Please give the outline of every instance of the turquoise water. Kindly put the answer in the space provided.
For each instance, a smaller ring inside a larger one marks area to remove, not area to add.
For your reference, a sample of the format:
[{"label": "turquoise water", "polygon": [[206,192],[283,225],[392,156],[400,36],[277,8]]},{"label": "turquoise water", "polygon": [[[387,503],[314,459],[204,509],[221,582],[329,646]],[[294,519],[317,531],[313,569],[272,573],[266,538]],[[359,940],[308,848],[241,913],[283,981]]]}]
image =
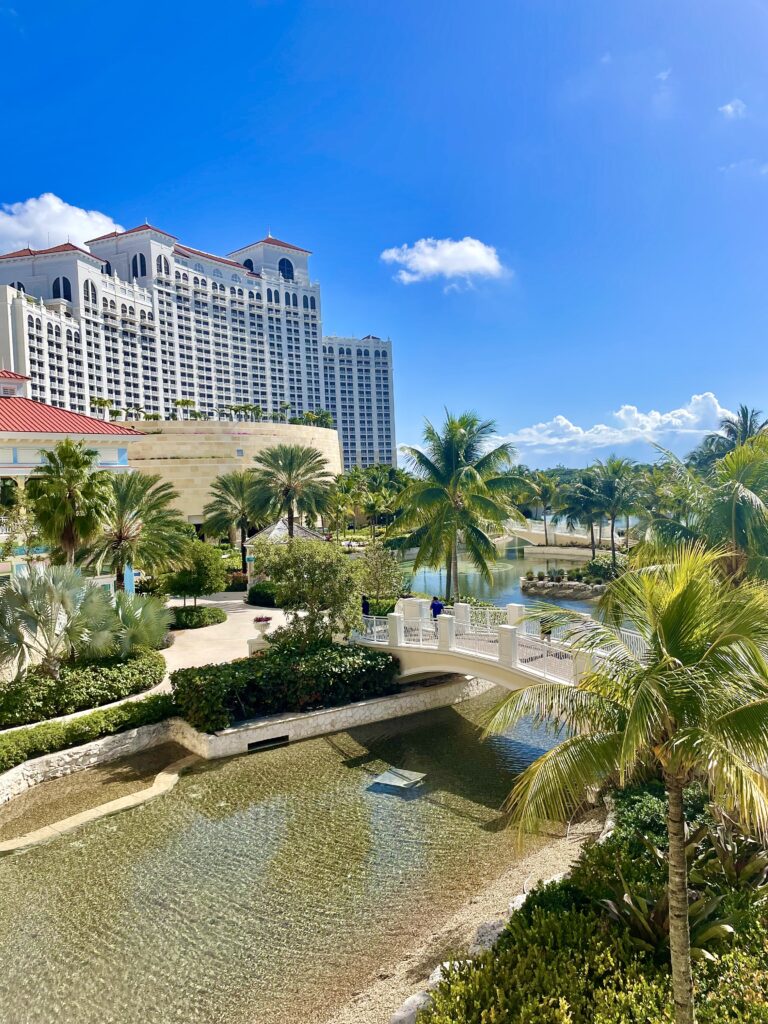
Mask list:
[{"label": "turquoise water", "polygon": [[[384,962],[400,960],[415,926],[431,929],[520,856],[514,832],[499,828],[498,808],[517,773],[549,745],[543,736],[527,726],[508,736],[481,741],[478,727],[501,694],[495,692],[457,706],[200,767],[182,778],[172,792],[142,807],[96,822],[33,851],[0,860],[0,1023],[5,1024],[316,1024],[376,977]],[[406,797],[370,788],[373,777],[391,765],[427,773],[424,790]]]},{"label": "turquoise water", "polygon": [[[470,563],[463,559],[459,560],[459,592],[502,606],[509,603],[535,604],[537,599],[528,597],[521,592],[520,579],[530,570],[536,573],[561,568],[567,569],[588,559],[588,553],[583,559],[563,558],[546,558],[535,553],[535,549],[529,548],[524,550],[532,553],[521,556],[515,546],[509,546],[491,566],[492,582],[488,583]],[[412,588],[416,592],[442,595],[445,591],[445,570],[420,569],[413,576]],[[591,607],[590,602],[559,600],[555,603],[586,612]],[[404,562],[405,571],[412,568],[413,562]]]}]

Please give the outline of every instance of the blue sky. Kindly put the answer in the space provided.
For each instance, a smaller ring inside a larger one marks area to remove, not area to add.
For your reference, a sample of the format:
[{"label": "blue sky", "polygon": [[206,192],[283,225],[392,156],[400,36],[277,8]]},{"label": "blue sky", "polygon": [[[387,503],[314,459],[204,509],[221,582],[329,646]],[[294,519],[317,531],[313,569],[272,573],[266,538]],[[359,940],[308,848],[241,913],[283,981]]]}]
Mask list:
[{"label": "blue sky", "polygon": [[390,335],[394,339],[398,440],[417,442],[424,417],[470,408],[495,419],[530,464],[580,464],[614,450],[643,457],[651,437],[682,452],[739,401],[767,408],[765,346],[768,324],[768,79],[765,68],[768,4],[754,0],[579,0],[490,0],[474,6],[452,0],[370,3],[257,0],[205,5],[54,3],[0,5],[0,37],[4,62],[6,158],[0,164],[0,245],[8,248],[47,217],[58,231],[77,232],[78,212],[22,203],[46,193],[130,227],[147,219],[196,247],[223,253],[271,232],[313,250],[312,273],[322,284],[325,333]]}]

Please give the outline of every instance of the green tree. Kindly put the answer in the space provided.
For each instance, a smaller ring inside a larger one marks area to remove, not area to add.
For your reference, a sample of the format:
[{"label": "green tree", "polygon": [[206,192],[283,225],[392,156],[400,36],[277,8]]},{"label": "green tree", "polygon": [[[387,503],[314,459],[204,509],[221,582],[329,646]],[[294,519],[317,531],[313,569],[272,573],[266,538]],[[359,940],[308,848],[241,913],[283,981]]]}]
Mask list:
[{"label": "green tree", "polygon": [[193,603],[196,607],[198,598],[223,591],[226,585],[226,570],[221,554],[217,548],[201,541],[194,541],[187,547],[183,566],[170,577],[168,584],[170,594],[183,598],[185,607],[187,598],[193,598]]},{"label": "green tree", "polygon": [[247,558],[246,543],[249,529],[260,521],[261,516],[255,500],[253,474],[247,471],[234,471],[221,475],[214,480],[210,489],[211,501],[204,506],[204,530],[221,535],[235,528],[239,531],[240,541],[242,573],[247,573]]},{"label": "green tree", "polygon": [[[612,559],[615,565],[616,559],[616,521],[621,516],[627,516],[627,531],[629,514],[636,506],[638,495],[637,475],[634,461],[611,455],[604,462],[598,460],[593,468],[596,479],[596,490],[603,502],[604,513],[610,523],[610,539]],[[629,537],[627,532],[627,548],[629,541]]]},{"label": "green tree", "polygon": [[7,558],[14,554],[19,554],[29,563],[39,557],[38,551],[43,545],[43,540],[37,518],[29,500],[23,489],[20,488],[14,504],[2,513],[5,524],[6,539],[0,546],[0,557]]},{"label": "green tree", "polygon": [[297,629],[306,631],[307,635],[347,633],[359,622],[361,599],[359,574],[353,561],[331,542],[296,539],[288,544],[274,544],[261,540],[253,546],[254,563],[261,574],[268,577],[276,587],[276,604],[287,611],[304,614],[296,622]]},{"label": "green tree", "polygon": [[768,420],[762,419],[762,411],[741,404],[736,414],[725,416],[720,422],[718,431],[705,436],[700,443],[689,455],[687,461],[690,467],[702,473],[708,473],[716,461],[746,442],[768,432]]},{"label": "green tree", "polygon": [[[668,901],[673,992],[677,1024],[692,1024],[695,1018],[691,971],[684,791],[696,782],[704,783],[717,806],[763,836],[768,829],[768,781],[761,768],[768,760],[768,667],[763,656],[768,644],[768,590],[763,584],[748,582],[734,588],[721,572],[722,553],[684,545],[673,550],[668,563],[627,571],[611,584],[600,609],[600,618],[551,608],[551,622],[566,625],[566,635],[592,662],[576,684],[546,681],[509,695],[496,712],[489,730],[501,733],[527,717],[548,725],[564,740],[533,763],[519,777],[505,805],[521,829],[529,829],[546,820],[567,820],[589,790],[616,779],[622,787],[640,772],[656,771],[664,781],[669,803],[667,826],[669,844]],[[642,651],[627,646],[622,629],[628,625],[641,635]]]},{"label": "green tree", "polygon": [[551,513],[557,513],[560,507],[563,496],[559,480],[554,474],[543,471],[534,471],[527,478],[523,485],[527,500],[531,500],[541,511],[544,529],[545,546],[549,544],[547,516]]},{"label": "green tree", "polygon": [[110,399],[101,397],[92,397],[90,400],[90,405],[92,409],[102,411],[104,419],[110,419],[110,414],[109,410],[113,407],[114,402]]},{"label": "green tree", "polygon": [[253,472],[254,508],[277,517],[287,516],[289,538],[293,538],[296,514],[314,516],[321,512],[329,495],[332,477],[328,472],[326,460],[320,452],[312,447],[282,444],[266,450],[253,458],[256,466]]},{"label": "green tree", "polygon": [[491,445],[497,429],[493,421],[480,419],[474,412],[466,412],[457,417],[446,411],[446,419],[440,431],[426,420],[423,448],[403,447],[409,467],[416,478],[400,496],[402,510],[394,525],[410,532],[396,543],[401,547],[418,548],[414,568],[447,566],[447,597],[458,592],[458,548],[462,539],[468,557],[487,581],[491,579],[489,564],[496,559],[496,550],[487,532],[490,525],[499,525],[512,516],[521,517],[511,502],[521,480],[509,471],[514,450],[510,443]]},{"label": "green tree", "polygon": [[590,532],[590,543],[592,559],[596,557],[596,547],[595,526],[601,522],[604,505],[601,494],[597,491],[595,476],[587,470],[574,482],[562,487],[556,513],[552,518],[553,523],[565,522],[567,528],[572,530],[580,526],[587,527]]},{"label": "green tree", "polygon": [[195,403],[193,399],[187,398],[180,399],[175,399],[173,403],[177,411],[177,418],[182,419],[184,418],[183,413],[194,409]]},{"label": "green tree", "polygon": [[153,596],[130,594],[121,591],[115,594],[115,612],[114,643],[121,657],[126,658],[141,649],[156,649],[160,647],[166,635],[173,617],[170,611],[161,600]]},{"label": "green tree", "polygon": [[360,574],[360,584],[362,592],[372,597],[378,605],[382,597],[398,597],[403,587],[403,571],[398,558],[395,552],[378,543],[372,543],[367,547],[363,556],[357,563]]},{"label": "green tree", "polygon": [[75,554],[98,536],[111,499],[111,474],[97,469],[98,451],[86,447],[83,443],[67,439],[57,443],[53,449],[42,453],[45,461],[29,478],[26,490],[45,542],[62,549],[68,565],[74,565]]},{"label": "green tree", "polygon": [[45,675],[57,679],[62,661],[80,655],[104,655],[112,649],[114,642],[115,620],[109,597],[102,588],[93,585],[71,566],[30,566],[25,574],[12,576],[3,589],[0,604],[0,664],[9,666],[19,674],[35,663]]},{"label": "green tree", "polygon": [[178,495],[169,483],[161,481],[160,475],[134,472],[110,476],[111,494],[103,520],[101,533],[87,548],[85,557],[88,561],[107,565],[115,575],[117,590],[124,590],[125,570],[126,565],[139,566],[151,572],[171,568],[183,557],[189,542],[189,528],[183,516],[172,504]]}]

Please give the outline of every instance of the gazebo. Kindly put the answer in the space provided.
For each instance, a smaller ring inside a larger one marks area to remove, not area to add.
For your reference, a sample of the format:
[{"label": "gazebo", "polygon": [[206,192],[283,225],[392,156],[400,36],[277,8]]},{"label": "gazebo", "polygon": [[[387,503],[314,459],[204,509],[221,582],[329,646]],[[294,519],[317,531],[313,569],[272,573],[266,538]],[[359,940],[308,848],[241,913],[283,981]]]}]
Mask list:
[{"label": "gazebo", "polygon": [[[256,541],[265,541],[275,544],[287,543],[289,538],[287,517],[282,517],[272,524],[257,532],[246,542],[248,575],[248,586],[252,584],[254,577],[254,560],[250,550]],[[305,540],[326,541],[326,536],[316,531],[300,525],[294,520],[293,534],[295,539]]]}]

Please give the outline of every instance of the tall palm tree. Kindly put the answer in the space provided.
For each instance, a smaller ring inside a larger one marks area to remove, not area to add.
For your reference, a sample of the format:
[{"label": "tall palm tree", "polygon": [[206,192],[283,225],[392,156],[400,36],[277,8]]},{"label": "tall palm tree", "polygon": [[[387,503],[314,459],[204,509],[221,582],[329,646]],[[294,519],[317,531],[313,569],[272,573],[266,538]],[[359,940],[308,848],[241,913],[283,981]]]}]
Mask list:
[{"label": "tall palm tree", "polygon": [[[610,538],[612,561],[616,564],[616,521],[621,516],[626,516],[628,529],[629,514],[636,505],[638,494],[637,475],[634,460],[611,455],[604,461],[597,460],[593,469],[597,485],[596,489],[602,500],[605,514],[610,523]],[[627,548],[629,543],[629,538],[627,533]]]},{"label": "tall palm tree", "polygon": [[[761,768],[768,760],[768,667],[763,657],[768,643],[768,588],[756,582],[733,587],[719,569],[722,553],[694,545],[675,548],[668,562],[626,572],[611,584],[597,618],[552,607],[552,623],[565,623],[570,640],[591,659],[591,667],[575,685],[547,680],[511,694],[496,711],[489,730],[501,733],[528,716],[549,726],[565,739],[519,775],[506,805],[522,830],[552,819],[567,820],[590,787],[599,787],[614,778],[623,786],[640,770],[653,769],[662,777],[668,797],[668,898],[673,997],[677,1024],[693,1024],[695,1017],[691,964],[685,826],[683,792],[697,780],[708,787],[713,802],[764,837],[768,831],[768,780]],[[627,623],[641,635],[644,645],[640,654],[625,644],[621,628]]]},{"label": "tall palm tree", "polygon": [[400,546],[419,548],[414,567],[446,565],[446,593],[448,597],[458,592],[458,547],[462,538],[469,559],[487,580],[492,579],[489,564],[496,559],[496,549],[486,531],[489,525],[502,523],[512,515],[520,516],[511,503],[521,480],[509,471],[515,448],[508,442],[492,445],[497,430],[494,421],[480,419],[474,411],[455,416],[446,411],[446,419],[440,431],[426,420],[423,438],[425,448],[403,447],[407,462],[417,479],[401,494],[402,510],[396,524],[412,531],[400,541]]},{"label": "tall palm tree", "polygon": [[43,452],[45,462],[34,470],[27,483],[26,491],[40,526],[40,532],[46,542],[63,550],[68,565],[74,565],[76,552],[94,539],[99,532],[111,497],[110,473],[97,469],[98,452],[70,439],[65,439],[50,450]]},{"label": "tall palm tree", "polygon": [[278,517],[287,516],[289,538],[293,538],[296,514],[315,516],[319,513],[328,497],[333,478],[328,471],[328,463],[320,451],[308,446],[280,444],[254,457],[253,486],[254,508],[263,512],[269,511]]},{"label": "tall palm tree", "polygon": [[564,521],[568,529],[574,529],[578,526],[588,527],[590,532],[590,543],[592,558],[596,557],[596,548],[595,525],[602,520],[604,505],[602,498],[597,489],[595,476],[587,470],[574,483],[562,489],[556,513],[551,517],[554,524]]},{"label": "tall palm tree", "polygon": [[762,434],[735,448],[713,464],[710,475],[703,478],[670,453],[666,452],[666,462],[675,483],[675,503],[651,510],[645,519],[646,543],[663,549],[681,542],[699,541],[711,548],[717,547],[727,552],[727,571],[733,579],[739,580],[745,575],[768,579],[768,434]]},{"label": "tall palm tree", "polygon": [[524,489],[528,495],[541,510],[544,529],[545,546],[549,544],[547,517],[548,513],[557,513],[563,497],[561,486],[557,478],[554,474],[544,471],[535,471],[526,478]]},{"label": "tall palm tree", "polygon": [[0,664],[8,665],[19,674],[34,664],[46,675],[57,678],[62,661],[77,654],[105,654],[113,647],[115,621],[109,597],[101,587],[94,586],[71,566],[30,566],[25,574],[13,576],[3,589],[0,604]]},{"label": "tall palm tree", "polygon": [[736,447],[744,444],[751,439],[766,434],[768,430],[768,420],[761,419],[762,414],[760,410],[741,404],[736,414],[724,417],[720,422],[718,431],[705,436],[700,443],[688,456],[688,465],[701,472],[708,472],[717,460],[726,455]]},{"label": "tall palm tree", "polygon": [[182,398],[180,399],[175,399],[173,403],[177,410],[177,414],[178,418],[183,419],[184,417],[183,412],[193,410],[196,404],[192,398]]},{"label": "tall palm tree", "polygon": [[248,471],[233,471],[216,477],[210,488],[211,501],[205,505],[203,529],[218,534],[228,533],[234,526],[239,532],[240,540],[242,572],[247,573],[246,546],[248,530],[258,522],[261,517],[255,501],[253,473]]},{"label": "tall palm tree", "polygon": [[186,552],[190,538],[189,527],[181,513],[172,505],[178,494],[168,482],[162,482],[159,475],[134,472],[125,474],[114,474],[111,478],[111,495],[101,533],[89,546],[85,554],[86,560],[100,564],[106,563],[115,574],[117,590],[124,590],[126,566],[140,564],[148,570],[154,571],[173,567]]}]

